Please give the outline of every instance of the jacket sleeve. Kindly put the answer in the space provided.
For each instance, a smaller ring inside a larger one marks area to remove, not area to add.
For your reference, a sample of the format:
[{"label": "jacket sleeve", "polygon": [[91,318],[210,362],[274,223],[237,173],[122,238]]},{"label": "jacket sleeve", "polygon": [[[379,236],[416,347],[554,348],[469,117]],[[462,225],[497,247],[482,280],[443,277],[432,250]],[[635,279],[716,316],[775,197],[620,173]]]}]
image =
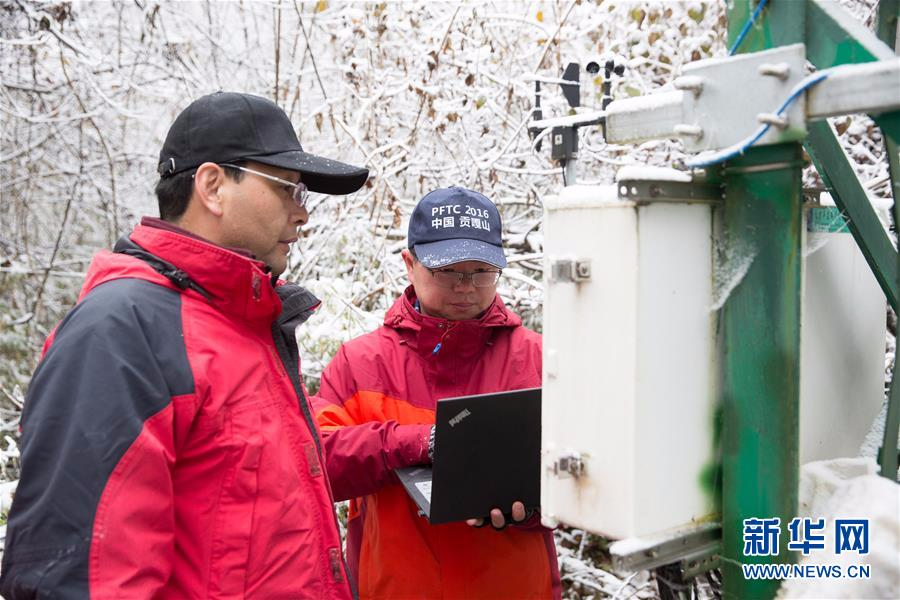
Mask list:
[{"label": "jacket sleeve", "polygon": [[319,392],[312,400],[322,435],[326,459],[326,466],[335,500],[339,501],[373,494],[386,484],[397,480],[392,472],[395,468],[428,463],[428,442],[431,424],[400,424],[394,419],[382,421],[375,416],[385,398],[383,394],[356,389],[346,350],[343,346],[322,374]]},{"label": "jacket sleeve", "polygon": [[[172,473],[179,418],[173,396],[190,397],[193,385],[181,335],[178,293],[132,279],[102,285],[81,302],[58,327],[53,342],[35,372],[27,394],[22,423],[21,476],[9,516],[0,591],[9,600],[23,598],[152,597],[169,579],[174,551],[174,522]],[[128,295],[136,291],[141,297],[141,307],[129,304]],[[178,406],[193,407],[192,401]]]}]

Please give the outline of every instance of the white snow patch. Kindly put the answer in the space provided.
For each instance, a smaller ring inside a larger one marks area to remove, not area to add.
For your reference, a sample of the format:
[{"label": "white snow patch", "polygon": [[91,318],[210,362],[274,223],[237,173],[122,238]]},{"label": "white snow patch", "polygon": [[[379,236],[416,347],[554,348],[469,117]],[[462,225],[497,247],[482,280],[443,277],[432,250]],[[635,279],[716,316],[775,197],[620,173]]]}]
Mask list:
[{"label": "white snow patch", "polygon": [[651,166],[647,165],[628,165],[619,169],[616,175],[616,182],[639,180],[649,180],[681,182],[689,183],[692,179],[690,174],[686,172],[671,168]]},{"label": "white snow patch", "polygon": [[0,483],[0,513],[7,513],[11,507],[13,496],[18,484],[18,480],[10,481]]},{"label": "white snow patch", "polygon": [[871,459],[857,458],[814,462],[801,467],[799,494],[799,517],[826,518],[825,540],[835,540],[834,520],[843,518],[869,519],[869,553],[864,555],[853,552],[844,552],[838,555],[824,552],[813,553],[801,559],[800,564],[822,564],[839,565],[845,574],[850,565],[871,564],[871,577],[867,579],[792,579],[785,582],[779,591],[778,598],[829,598],[833,599],[868,598],[896,598],[900,583],[900,485],[876,474],[877,466]]},{"label": "white snow patch", "polygon": [[[884,430],[886,421],[888,402],[886,397],[878,416],[874,420],[871,428],[862,443],[859,452],[860,456],[873,458],[876,458],[884,440]],[[898,447],[900,447],[900,434],[898,434]]]},{"label": "white snow patch", "polygon": [[807,237],[806,244],[803,253],[803,257],[808,257],[826,245],[832,239],[834,234],[815,232],[810,232]]},{"label": "white snow patch", "polygon": [[680,105],[684,92],[680,91],[673,91],[671,92],[658,92],[640,96],[613,101],[607,108],[607,115],[622,115],[635,113],[648,112],[669,106]]},{"label": "white snow patch", "polygon": [[750,268],[757,254],[757,250],[743,243],[738,247],[732,243],[726,242],[724,249],[717,254],[719,258],[716,262],[714,278],[714,285],[713,302],[709,310],[714,312],[722,308],[732,292],[741,282]]},{"label": "white snow patch", "polygon": [[586,209],[613,204],[626,206],[634,204],[619,199],[617,185],[572,185],[564,188],[558,195],[544,197],[544,210]]}]

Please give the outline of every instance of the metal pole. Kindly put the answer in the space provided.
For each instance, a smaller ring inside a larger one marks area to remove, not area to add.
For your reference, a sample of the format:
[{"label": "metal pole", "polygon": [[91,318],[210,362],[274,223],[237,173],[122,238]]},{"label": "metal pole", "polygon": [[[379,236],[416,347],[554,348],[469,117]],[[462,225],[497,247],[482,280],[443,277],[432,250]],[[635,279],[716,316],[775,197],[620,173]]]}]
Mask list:
[{"label": "metal pole", "polygon": [[[796,514],[798,478],[801,273],[801,148],[797,143],[755,148],[728,164],[725,171],[725,199],[723,232],[733,254],[753,259],[742,280],[733,291],[723,308],[723,473],[722,512],[724,597],[744,599],[775,597],[780,581],[744,579],[741,563],[787,563],[793,560],[787,549],[787,525]],[[780,517],[780,548],[777,556],[743,557],[743,519]]]},{"label": "metal pole", "polygon": [[575,185],[577,182],[577,158],[573,157],[566,161],[564,168],[564,173],[565,185],[568,186]]},{"label": "metal pole", "polygon": [[[775,580],[745,580],[742,563],[784,563],[794,561],[787,549],[787,525],[796,514],[799,471],[799,393],[802,236],[801,181],[801,149],[798,143],[754,148],[728,164],[725,173],[726,197],[722,228],[727,242],[740,251],[752,253],[753,261],[740,284],[732,292],[720,315],[723,330],[722,481],[722,547],[723,597],[736,599],[773,598],[782,582]],[[804,40],[807,20],[806,2],[769,2],[758,24],[753,27],[738,52],[750,52]],[[778,556],[748,557],[743,556],[744,518],[781,518]],[[729,45],[731,45],[759,0],[735,0],[728,8]]]}]

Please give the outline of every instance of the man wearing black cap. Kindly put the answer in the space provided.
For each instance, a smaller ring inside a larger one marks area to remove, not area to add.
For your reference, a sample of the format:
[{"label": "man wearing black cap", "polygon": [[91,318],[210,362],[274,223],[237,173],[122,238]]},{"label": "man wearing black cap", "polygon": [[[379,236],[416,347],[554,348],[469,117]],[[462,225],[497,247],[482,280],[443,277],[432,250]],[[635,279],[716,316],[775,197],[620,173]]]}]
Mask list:
[{"label": "man wearing black cap", "polygon": [[245,94],[217,93],[195,100],[173,123],[160,153],[158,195],[161,219],[146,218],[110,252],[101,251],[91,264],[78,304],[52,332],[27,393],[22,422],[22,475],[9,516],[0,590],[5,598],[349,598],[351,594],[320,441],[302,383],[294,332],[319,302],[301,287],[278,280],[299,227],[310,218],[305,205],[308,190],[334,194],[352,193],[365,182],[368,171],[303,152],[287,115],[271,101]]},{"label": "man wearing black cap", "polygon": [[[500,215],[494,204],[482,194],[454,186],[429,192],[414,209],[409,224],[408,249],[401,252],[411,285],[386,313],[382,328],[344,344],[322,375],[319,397],[313,399],[326,450],[327,467],[336,500],[350,499],[347,539],[348,562],[362,598],[560,598],[560,583],[552,532],[540,526],[539,514],[527,515],[521,502],[495,509],[485,518],[431,527],[394,476],[393,469],[430,462],[430,446],[437,398],[537,387],[541,385],[541,337],[526,328],[497,295],[496,286],[506,262],[502,245]],[[509,510],[513,521],[509,528],[502,510]]]}]

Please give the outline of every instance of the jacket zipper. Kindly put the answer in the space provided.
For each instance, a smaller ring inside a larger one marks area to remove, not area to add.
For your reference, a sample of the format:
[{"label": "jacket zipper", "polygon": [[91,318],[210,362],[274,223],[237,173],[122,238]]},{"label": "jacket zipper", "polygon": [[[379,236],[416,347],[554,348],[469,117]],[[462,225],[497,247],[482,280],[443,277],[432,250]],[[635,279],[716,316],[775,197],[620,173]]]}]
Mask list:
[{"label": "jacket zipper", "polygon": [[[272,337],[280,359],[297,396],[299,408],[304,417],[317,451],[319,463],[324,469],[326,463],[321,445],[306,396],[303,392],[299,371],[299,355],[297,361],[297,369],[291,366],[292,358],[289,349],[284,342],[278,323],[274,322],[272,326]],[[336,530],[340,532],[340,528],[329,483],[327,489],[332,505],[332,514]],[[352,578],[346,577],[347,583],[353,598],[358,600],[358,593]],[[350,572],[343,555],[339,552],[342,564],[346,573]],[[331,553],[329,557],[333,571],[334,565],[334,557]]]},{"label": "jacket zipper", "polygon": [[444,340],[450,332],[455,326],[455,323],[447,322],[445,326],[443,324],[439,324],[439,328],[445,328],[444,332],[435,346],[432,351],[431,356],[434,357],[436,356],[442,347]]}]

